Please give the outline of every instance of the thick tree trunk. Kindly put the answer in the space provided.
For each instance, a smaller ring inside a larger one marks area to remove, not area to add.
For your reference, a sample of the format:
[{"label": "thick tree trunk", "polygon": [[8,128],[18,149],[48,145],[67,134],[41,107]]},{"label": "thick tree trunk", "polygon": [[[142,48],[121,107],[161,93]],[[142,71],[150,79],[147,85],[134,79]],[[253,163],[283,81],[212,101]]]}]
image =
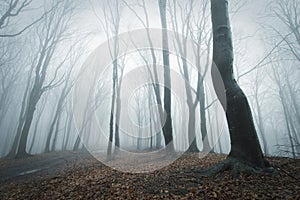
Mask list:
[{"label": "thick tree trunk", "polygon": [[174,152],[172,129],[171,105],[171,90],[170,92],[171,85],[170,68],[169,61],[168,40],[167,30],[166,13],[166,0],[159,0],[160,15],[161,19],[162,31],[163,54],[164,74],[164,107],[166,114],[166,121],[163,127],[163,132],[165,140],[166,149],[167,153],[171,153]]},{"label": "thick tree trunk", "polygon": [[[231,144],[231,150],[227,160],[234,160],[234,162],[240,162],[252,166],[252,167],[265,168],[266,164],[259,142],[255,128],[249,104],[245,95],[237,83],[233,76],[233,51],[231,30],[229,21],[228,10],[228,0],[211,0],[211,9],[213,29],[213,60],[222,77],[225,89],[222,91],[217,86],[218,84],[216,78],[216,69],[213,67],[212,75],[217,95],[226,113],[227,121],[230,134]],[[226,96],[226,103],[221,99],[224,91]]]},{"label": "thick tree trunk", "polygon": [[41,85],[37,82],[36,82],[31,92],[29,97],[28,110],[26,113],[25,118],[24,125],[22,129],[21,134],[20,140],[19,147],[17,151],[16,158],[25,157],[29,155],[26,151],[27,141],[30,129],[32,123],[33,117],[36,107],[38,101],[41,96]]}]

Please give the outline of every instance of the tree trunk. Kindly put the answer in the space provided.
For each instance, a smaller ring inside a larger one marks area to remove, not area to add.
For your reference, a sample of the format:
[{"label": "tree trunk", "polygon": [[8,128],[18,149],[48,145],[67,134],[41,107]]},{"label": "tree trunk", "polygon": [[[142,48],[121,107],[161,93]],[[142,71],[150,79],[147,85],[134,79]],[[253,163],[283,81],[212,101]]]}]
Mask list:
[{"label": "tree trunk", "polygon": [[79,134],[78,134],[74,145],[73,148],[74,152],[75,151],[79,150],[81,142],[81,140]]},{"label": "tree trunk", "polygon": [[18,122],[18,124],[12,147],[7,157],[14,157],[16,154],[18,147],[20,139],[22,129],[24,125],[24,122],[27,109],[27,98],[30,90],[31,82],[31,78],[34,67],[32,66],[29,73],[27,78],[25,91],[22,98],[22,103],[19,117]]},{"label": "tree trunk", "polygon": [[[257,121],[258,127],[262,140],[263,144],[263,148],[265,155],[266,155],[270,154],[268,152],[268,147],[266,138],[265,133],[265,128],[264,128],[262,115],[261,108],[259,102],[258,95],[258,91],[257,91],[256,90],[255,97],[255,101],[257,109]],[[258,87],[257,89],[258,90]]]},{"label": "tree trunk", "polygon": [[45,108],[47,96],[43,102],[42,101],[41,109],[36,118],[35,126],[34,129],[33,133],[32,140],[31,144],[29,148],[29,152],[31,155],[32,151],[35,141],[36,135],[37,137],[38,126],[41,119],[41,117],[43,113]]},{"label": "tree trunk", "polygon": [[[218,85],[216,74],[217,69],[213,66],[212,75],[214,84],[217,95],[225,111],[231,140],[231,150],[228,156],[229,159],[252,166],[252,167],[265,168],[267,163],[265,161],[259,142],[255,128],[249,104],[245,95],[237,83],[233,76],[233,53],[232,38],[228,12],[228,0],[211,0],[211,10],[213,30],[213,61],[219,71],[226,91],[221,91]],[[221,99],[224,92],[226,96],[226,103]]]},{"label": "tree trunk", "polygon": [[57,121],[56,123],[56,127],[54,132],[54,136],[52,144],[51,151],[55,151],[55,149],[57,141],[58,134],[60,125],[61,116],[62,112],[60,111],[58,115],[58,117],[56,121]]},{"label": "tree trunk", "polygon": [[64,137],[62,145],[62,150],[66,150],[68,146],[69,142],[70,135],[72,124],[72,114],[70,114],[67,110],[66,112],[65,128],[64,131]]},{"label": "tree trunk", "polygon": [[171,105],[171,90],[170,92],[171,85],[170,68],[169,61],[168,40],[167,30],[166,13],[166,0],[159,0],[160,15],[162,28],[162,33],[163,53],[164,75],[164,107],[166,114],[166,121],[163,127],[163,134],[164,134],[166,150],[167,154],[170,153],[174,152],[172,129]]},{"label": "tree trunk", "polygon": [[185,53],[181,53],[182,57],[182,63],[183,73],[185,80],[185,89],[186,93],[187,103],[189,110],[188,129],[188,133],[189,145],[188,152],[200,152],[198,148],[197,143],[195,132],[195,111],[198,101],[195,101],[195,103],[193,103],[192,94],[189,77],[188,68],[187,62],[185,58],[186,58],[186,51]]},{"label": "tree trunk", "polygon": [[47,137],[45,149],[45,152],[53,151],[54,150],[53,148],[55,144],[57,134],[56,130],[55,132],[54,139],[52,143],[52,148],[50,148],[50,144],[51,140],[54,130],[55,126],[58,128],[57,126],[59,126],[61,116],[63,104],[67,95],[70,91],[71,88],[68,88],[68,85],[71,72],[69,74],[66,80],[65,79],[65,84],[60,95],[55,112],[54,117],[51,124]]},{"label": "tree trunk", "polygon": [[114,125],[114,116],[116,96],[116,91],[118,75],[117,73],[118,67],[117,59],[116,58],[113,62],[113,88],[112,92],[111,107],[110,121],[109,138],[107,152],[107,160],[111,160],[113,159],[112,154],[112,145],[113,141]]},{"label": "tree trunk", "polygon": [[200,152],[197,145],[195,131],[195,108],[191,107],[190,109],[189,107],[189,114],[188,127],[188,131],[189,145],[190,143],[188,150],[186,151],[191,152]]},{"label": "tree trunk", "polygon": [[115,150],[115,154],[117,154],[120,149],[120,144],[119,129],[120,119],[121,105],[121,101],[119,95],[119,93],[116,101],[116,115],[115,130],[115,145],[116,149]]},{"label": "tree trunk", "polygon": [[24,125],[22,130],[21,133],[20,141],[18,150],[17,151],[16,157],[21,158],[19,157],[24,157],[28,156],[28,153],[26,152],[27,140],[32,122],[34,113],[36,108],[37,103],[41,95],[41,85],[37,82],[36,82],[30,94],[29,99],[28,107],[28,111],[26,112]]},{"label": "tree trunk", "polygon": [[212,152],[213,150],[210,146],[207,133],[206,119],[205,104],[205,98],[204,87],[203,82],[202,82],[199,89],[199,98],[200,122],[201,135],[202,135],[203,148],[202,151],[205,152]]}]

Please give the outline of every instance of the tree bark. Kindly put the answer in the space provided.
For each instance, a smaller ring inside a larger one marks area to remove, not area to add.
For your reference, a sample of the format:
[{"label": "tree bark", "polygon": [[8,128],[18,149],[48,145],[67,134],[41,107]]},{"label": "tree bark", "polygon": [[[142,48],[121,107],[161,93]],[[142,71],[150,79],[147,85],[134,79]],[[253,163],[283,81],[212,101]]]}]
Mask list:
[{"label": "tree bark", "polygon": [[168,40],[167,30],[166,13],[166,0],[159,0],[160,18],[161,18],[162,32],[163,53],[164,75],[164,107],[166,114],[166,121],[163,127],[163,132],[165,140],[166,149],[167,153],[171,153],[174,152],[173,140],[172,129],[171,105],[171,90],[170,92],[171,85],[170,68],[169,61]]},{"label": "tree bark", "polygon": [[213,152],[213,150],[210,145],[209,143],[207,131],[206,120],[205,103],[205,97],[203,81],[199,87],[199,103],[200,109],[199,107],[200,113],[200,125],[201,133],[202,137],[203,147],[202,151],[205,152]]},{"label": "tree bark", "polygon": [[113,61],[113,87],[111,103],[110,123],[110,128],[108,145],[107,152],[107,160],[111,160],[113,159],[112,154],[113,135],[114,131],[114,117],[116,96],[117,79],[117,74],[118,66],[117,59]]},{"label": "tree bark", "polygon": [[[220,73],[226,91],[221,91],[217,86],[218,84],[216,78],[216,68],[213,67],[212,74],[214,84],[217,95],[225,111],[231,140],[231,150],[228,156],[229,159],[249,165],[253,167],[265,168],[267,164],[264,158],[255,128],[249,104],[245,95],[237,83],[233,75],[233,51],[232,38],[228,12],[228,0],[211,0],[211,10],[213,30],[213,60]],[[226,99],[226,103],[222,99],[222,93],[225,93]]]},{"label": "tree bark", "polygon": [[41,89],[42,85],[37,81],[34,85],[34,86],[29,97],[28,110],[28,112],[26,112],[25,120],[23,128],[21,132],[19,147],[17,151],[16,157],[24,157],[28,156],[28,153],[26,151],[27,141],[29,133],[30,128],[32,123],[33,117],[36,107],[37,104],[42,94]]}]

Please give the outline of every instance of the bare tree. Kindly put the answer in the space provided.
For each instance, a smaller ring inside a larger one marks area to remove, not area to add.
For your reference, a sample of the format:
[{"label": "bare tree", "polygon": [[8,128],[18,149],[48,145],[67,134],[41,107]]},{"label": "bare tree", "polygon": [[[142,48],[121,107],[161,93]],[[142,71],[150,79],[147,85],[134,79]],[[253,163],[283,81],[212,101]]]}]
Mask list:
[{"label": "bare tree", "polygon": [[[18,45],[17,42],[10,41],[8,40],[1,40],[0,55],[0,128],[7,113],[11,103],[12,103],[11,99],[14,94],[16,91],[16,87],[17,81],[20,77],[22,71],[20,65],[25,62],[22,58],[21,49]],[[16,51],[15,48],[20,48],[20,50]]]},{"label": "bare tree", "polygon": [[20,35],[33,26],[39,22],[49,13],[53,11],[54,7],[58,6],[62,2],[61,0],[56,2],[56,5],[47,11],[46,11],[39,17],[30,23],[29,23],[19,30],[14,32],[15,33],[5,33],[3,32],[8,32],[8,30],[11,24],[10,24],[13,19],[21,16],[26,10],[30,10],[29,6],[30,7],[33,3],[33,0],[4,0],[2,3],[0,11],[0,38],[2,38],[15,37]]},{"label": "bare tree", "polygon": [[280,70],[280,65],[279,67],[278,63],[272,62],[272,68],[273,78],[275,83],[278,88],[278,94],[280,101],[283,113],[284,119],[284,121],[286,128],[288,139],[290,144],[291,152],[294,158],[296,157],[296,149],[297,135],[294,122],[293,121],[293,117],[291,117],[292,112],[288,99],[290,95],[288,93],[289,91],[285,88],[284,83],[283,79],[282,81],[281,73],[284,73],[284,70]]},{"label": "bare tree", "polygon": [[[209,19],[207,13],[208,1],[204,1],[201,6],[202,14],[199,15],[194,13],[193,10],[196,6],[193,0],[177,6],[176,1],[173,1],[173,10],[170,3],[170,11],[172,26],[175,32],[180,33],[183,37],[181,40],[178,34],[175,37],[181,59],[182,66],[183,76],[185,79],[187,99],[187,103],[189,110],[188,130],[190,147],[189,147],[188,151],[193,152],[198,152],[198,150],[195,134],[195,113],[198,103],[200,103],[200,123],[203,145],[203,152],[211,151],[207,135],[205,104],[204,78],[208,69],[210,59],[210,48],[211,36],[207,29]],[[194,43],[193,53],[195,54],[197,71],[197,88],[195,91],[191,84],[190,78],[191,74],[189,71],[186,58],[187,56],[187,40],[190,36]],[[206,55],[206,63],[203,68],[200,59],[204,60],[203,55]],[[181,16],[180,21],[182,27],[179,28],[178,16]],[[177,11],[177,7],[180,7],[179,12]],[[193,92],[195,97],[193,100]],[[178,62],[178,63],[180,67],[180,62]]]},{"label": "bare tree", "polygon": [[[273,28],[285,42],[290,53],[300,62],[300,49],[299,51],[300,45],[300,22],[298,18],[299,18],[300,14],[300,1],[298,0],[276,0],[272,7],[273,12],[278,19],[284,24],[285,28],[287,28],[291,34],[288,34],[288,36],[284,36],[284,34],[280,31],[273,27]],[[299,67],[296,68],[300,69]]]},{"label": "bare tree", "polygon": [[[37,59],[35,63],[34,69],[35,75],[32,87],[29,87],[28,97],[24,113],[23,120],[19,122],[20,132],[17,136],[20,134],[20,141],[16,157],[23,157],[28,155],[26,151],[27,144],[27,140],[35,111],[36,106],[44,92],[55,87],[61,83],[61,80],[57,80],[59,71],[65,62],[67,56],[59,63],[58,63],[53,76],[48,83],[45,83],[47,72],[54,54],[56,52],[58,44],[66,37],[66,33],[70,19],[73,9],[69,1],[67,1],[62,3],[61,7],[58,7],[50,13],[45,17],[45,21],[38,30],[39,44],[39,50]],[[41,31],[45,34],[40,36]]]},{"label": "bare tree", "polygon": [[112,44],[112,48],[109,48],[110,56],[113,61],[112,66],[112,91],[111,104],[109,126],[109,138],[107,150],[107,159],[109,160],[113,159],[113,138],[115,134],[115,146],[119,148],[120,147],[119,130],[119,124],[121,108],[120,97],[120,90],[122,79],[122,69],[119,75],[119,69],[121,65],[119,59],[119,33],[121,16],[120,12],[121,6],[118,0],[113,1],[108,1],[104,2],[101,6],[103,12],[104,18],[100,17],[97,11],[93,10],[99,22],[100,22],[105,33],[109,44]]},{"label": "bare tree", "polygon": [[[224,84],[224,90],[215,84],[218,84],[216,78],[215,73],[212,73],[214,83],[217,95],[226,113],[227,121],[230,135],[231,145],[231,150],[226,160],[222,163],[211,168],[206,172],[209,174],[214,174],[227,169],[232,169],[233,175],[239,175],[241,172],[246,171],[255,172],[255,168],[263,169],[269,166],[269,165],[264,158],[259,142],[255,128],[249,104],[245,95],[237,83],[233,76],[233,50],[231,30],[229,21],[228,6],[228,0],[211,0],[211,8],[213,36],[213,60],[216,66],[213,66],[213,70],[218,69]],[[223,101],[222,96],[224,92],[226,97],[226,102]]]},{"label": "bare tree", "polygon": [[263,118],[262,110],[263,104],[262,106],[264,97],[262,95],[260,98],[260,89],[262,85],[263,78],[260,75],[261,72],[258,69],[257,71],[254,82],[254,100],[253,100],[255,105],[254,114],[254,118],[256,122],[258,130],[260,134],[262,140],[262,146],[265,154],[268,155],[269,155],[268,148],[267,137],[266,139],[265,125],[264,126],[265,121]]},{"label": "bare tree", "polygon": [[[67,73],[62,90],[57,103],[54,116],[51,123],[49,131],[47,135],[46,145],[45,148],[45,152],[47,152],[55,150],[55,146],[57,138],[58,130],[63,108],[63,106],[65,102],[67,96],[71,90],[73,83],[72,85],[71,78],[72,70],[74,65],[72,64],[70,67],[70,68]],[[53,136],[52,146],[50,149],[50,145],[51,139]],[[53,135],[54,133],[54,137]]]},{"label": "bare tree", "polygon": [[[193,101],[192,89],[188,67],[187,60],[186,61],[187,55],[187,39],[189,35],[189,22],[191,18],[193,6],[193,0],[183,5],[179,5],[181,12],[181,33],[183,36],[182,41],[177,33],[176,35],[176,41],[178,48],[181,58],[183,72],[183,76],[185,79],[185,84],[187,103],[189,109],[188,132],[189,143],[190,145],[188,151],[191,152],[199,152],[196,140],[195,129],[195,125],[196,121],[195,113],[198,102],[197,98]],[[169,3],[172,26],[175,32],[179,33],[178,27],[177,12],[177,5],[176,1],[173,1],[173,10]],[[178,63],[180,67],[180,63],[178,59]]]},{"label": "bare tree", "polygon": [[[163,114],[162,103],[161,94],[157,69],[158,65],[157,64],[157,56],[155,52],[155,50],[153,46],[153,39],[155,38],[151,38],[150,31],[150,27],[149,16],[148,14],[146,5],[145,0],[139,1],[140,0],[137,1],[137,5],[142,8],[145,20],[142,19],[133,7],[128,4],[125,0],[123,0],[124,4],[134,13],[137,18],[141,23],[146,30],[147,38],[149,45],[151,54],[151,58],[147,58],[147,59],[141,54],[139,50],[138,50],[146,65],[149,73],[155,95],[157,106],[158,104],[158,109],[160,121],[156,123],[162,124],[164,120],[163,118]],[[156,149],[159,149],[161,144],[161,132],[160,132],[156,134]],[[152,62],[148,61],[151,60]]]},{"label": "bare tree", "polygon": [[48,93],[43,96],[45,98],[40,98],[43,100],[40,100],[40,106],[37,106],[37,108],[35,118],[37,118],[33,121],[35,121],[33,133],[32,140],[31,144],[30,144],[28,152],[29,152],[31,155],[33,151],[33,147],[35,143],[37,135],[38,135],[38,127],[40,123],[41,117],[44,112],[46,105],[47,100],[49,96],[49,93]]},{"label": "bare tree", "polygon": [[172,126],[171,105],[171,93],[170,89],[171,87],[170,66],[169,55],[168,38],[167,29],[166,8],[166,0],[159,0],[159,6],[161,22],[162,30],[162,41],[163,53],[164,75],[164,107],[166,114],[166,119],[165,123],[163,127],[163,132],[165,140],[166,150],[166,154],[174,152],[173,136]]}]

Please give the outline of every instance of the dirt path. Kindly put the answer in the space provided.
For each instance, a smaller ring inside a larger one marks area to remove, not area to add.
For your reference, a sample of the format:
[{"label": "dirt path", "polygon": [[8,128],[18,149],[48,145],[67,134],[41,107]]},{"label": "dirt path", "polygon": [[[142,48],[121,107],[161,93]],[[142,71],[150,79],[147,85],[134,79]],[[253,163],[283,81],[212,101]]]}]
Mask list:
[{"label": "dirt path", "polygon": [[26,179],[26,180],[45,176],[54,175],[57,173],[67,169],[82,162],[86,159],[93,159],[91,155],[87,152],[83,151],[82,152],[76,151],[66,151],[62,152],[54,152],[38,155],[33,156],[28,158],[18,159],[0,159],[0,183],[8,183],[14,181],[18,181]]}]

